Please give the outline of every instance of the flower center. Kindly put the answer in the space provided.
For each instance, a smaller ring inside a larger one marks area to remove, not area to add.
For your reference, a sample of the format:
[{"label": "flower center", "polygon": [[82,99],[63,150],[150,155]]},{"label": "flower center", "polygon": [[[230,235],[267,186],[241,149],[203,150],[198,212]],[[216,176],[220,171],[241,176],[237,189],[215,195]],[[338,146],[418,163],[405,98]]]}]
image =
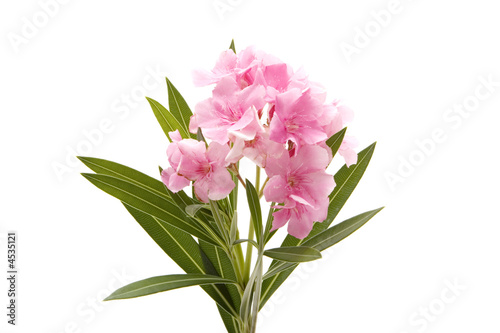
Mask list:
[{"label": "flower center", "polygon": [[292,133],[296,131],[300,126],[293,121],[293,120],[290,119],[285,121],[285,126],[287,130],[287,132]]}]

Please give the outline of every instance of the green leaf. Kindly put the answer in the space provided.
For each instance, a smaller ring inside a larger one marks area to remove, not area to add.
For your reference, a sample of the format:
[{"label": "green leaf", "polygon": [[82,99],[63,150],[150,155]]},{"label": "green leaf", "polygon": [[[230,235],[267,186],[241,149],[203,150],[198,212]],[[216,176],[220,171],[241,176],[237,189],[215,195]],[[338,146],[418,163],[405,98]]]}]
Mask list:
[{"label": "green leaf", "polygon": [[[360,214],[342,222],[320,233],[306,241],[303,245],[312,248],[318,251],[322,251],[336,244],[350,235],[361,227],[380,211],[384,208],[383,207]],[[279,263],[273,267],[265,274],[265,278],[271,278],[276,274],[293,266],[286,263]]]},{"label": "green leaf", "polygon": [[274,204],[276,203],[272,202],[269,210],[265,228],[264,235],[265,237],[264,244],[268,244],[267,243],[273,236],[276,232],[278,230],[275,230],[271,232],[270,231],[272,227],[273,218],[274,218],[272,214],[276,211],[275,210],[273,207],[276,205]]},{"label": "green leaf", "polygon": [[330,247],[344,239],[362,226],[385,207],[380,208],[363,213],[348,219],[324,231],[323,231],[306,241],[304,244],[305,245],[312,247],[320,251],[322,251]]},{"label": "green leaf", "polygon": [[[238,197],[239,180],[235,171],[231,169],[231,175],[232,179],[235,184],[235,186],[229,195],[229,202],[231,206],[232,211],[233,215],[237,209]],[[236,164],[235,169],[239,171],[239,160]]]},{"label": "green leaf", "polygon": [[[223,278],[228,279],[235,281],[239,281],[236,274],[236,267],[234,267],[232,260],[224,250],[209,243],[200,240],[200,246],[203,251],[206,255],[215,270],[212,274],[217,275]],[[236,311],[238,313],[241,300],[241,296],[239,291],[236,285],[226,285],[225,288],[227,289],[222,292],[227,292]],[[211,273],[209,270],[207,272]]]},{"label": "green leaf", "polygon": [[[203,252],[192,236],[181,230],[152,216],[130,206],[124,203],[125,207],[152,239],[161,247],[163,251],[187,273],[205,273],[201,254]],[[162,182],[129,167],[113,162],[101,159],[86,157],[78,157],[89,168],[97,173],[105,174],[131,182],[145,188],[173,204],[184,202],[190,203],[197,202],[189,197],[182,191],[175,194],[176,202],[170,197],[172,193],[166,188]],[[215,301],[225,313],[235,313],[234,307],[230,298],[223,294],[214,286],[208,285],[201,286]]]},{"label": "green leaf", "polygon": [[240,312],[240,316],[245,323],[250,316],[252,301],[253,297],[253,291],[255,287],[255,282],[259,273],[261,274],[262,264],[262,256],[259,256],[255,265],[255,268],[252,273],[245,288],[241,301]]},{"label": "green leaf", "polygon": [[343,128],[343,129],[336,133],[327,140],[326,143],[331,149],[332,151],[332,156],[335,156],[342,143],[344,137],[346,132],[347,128]]},{"label": "green leaf", "polygon": [[97,174],[102,174],[111,176],[128,181],[137,185],[143,187],[168,201],[173,202],[168,193],[164,184],[160,181],[136,170],[118,163],[107,160],[97,158],[78,156],[78,159],[84,163],[89,168]]},{"label": "green leaf", "polygon": [[247,239],[237,239],[239,240],[235,240],[234,244],[237,245],[235,244],[240,244],[246,242],[250,243],[252,245],[257,249],[259,248],[258,244],[253,240]]},{"label": "green leaf", "polygon": [[234,40],[233,38],[229,47],[229,49],[233,50],[234,53],[236,53],[235,45]]},{"label": "green leaf", "polygon": [[218,309],[225,326],[228,333],[241,333],[242,331],[239,324],[238,320],[233,316],[222,308],[222,307],[218,306]]},{"label": "green leaf", "polygon": [[232,244],[233,245],[236,240],[238,233],[237,213],[236,211],[235,211],[234,210],[232,221],[231,220],[230,232],[229,237],[230,235],[230,244]]},{"label": "green leaf", "polygon": [[85,174],[84,172],[83,176],[96,186],[105,192],[115,197],[121,201],[133,207],[157,218],[163,222],[168,223],[175,227],[196,237],[214,243],[219,241],[212,236],[209,236],[195,221],[187,217],[185,213],[174,204],[156,193],[144,187],[132,182],[127,181],[107,175],[97,174]]},{"label": "green leaf", "polygon": [[187,138],[192,137],[190,138],[196,139],[196,135],[189,132],[189,127],[190,117],[192,116],[192,112],[185,100],[179,92],[168,78],[166,78],[168,93],[169,109],[171,113],[177,120],[186,132],[186,136],[182,137]]},{"label": "green leaf", "polygon": [[228,232],[225,227],[225,225],[226,225],[217,201],[209,200],[210,209],[213,217],[217,226],[219,234],[221,235],[227,245],[228,241],[229,243],[229,237]]},{"label": "green leaf", "polygon": [[[304,240],[300,240],[290,235],[287,235],[281,246],[283,247],[292,246],[299,246],[309,239],[328,228],[335,218],[359,182],[365,171],[373,154],[376,143],[373,143],[358,154],[358,159],[356,164],[349,167],[345,165],[334,175],[336,186],[329,197],[330,201],[328,211],[327,219],[321,223],[315,223],[311,232]],[[261,308],[271,296],[293,271],[297,265],[295,264],[289,268],[281,271],[270,278],[263,281],[262,298]],[[273,261],[268,272],[271,272],[276,265],[281,264],[277,261]]]},{"label": "green leaf", "polygon": [[264,253],[264,255],[274,259],[286,262],[295,262],[293,263],[302,262],[306,262],[316,260],[321,258],[321,253],[316,249],[311,247],[305,246],[295,246],[293,247],[283,247],[266,250]]},{"label": "green leaf", "polygon": [[152,294],[195,285],[216,284],[234,284],[234,281],[216,276],[201,274],[174,274],[172,275],[158,276],[138,281],[130,284],[118,289],[105,299],[105,301],[121,299],[125,299],[144,296]]},{"label": "green leaf", "polygon": [[[173,194],[162,182],[127,166],[122,165],[117,163],[102,159],[87,157],[78,157],[86,166],[97,173],[112,176],[135,184],[176,205],[184,212],[186,206],[200,203],[200,202],[189,197],[183,190]],[[206,212],[204,210],[197,212],[196,217],[200,218],[206,225],[210,225]]]},{"label": "green leaf", "polygon": [[363,175],[369,163],[374,151],[376,143],[373,143],[358,154],[358,159],[356,164],[349,167],[345,165],[336,173],[334,177],[336,185],[329,197],[329,205],[327,219],[321,223],[315,223],[311,232],[305,239],[299,240],[292,236],[288,235],[281,246],[296,246],[303,243],[310,238],[329,227],[341,209],[356,187]]},{"label": "green leaf", "polygon": [[200,209],[209,207],[205,204],[191,204],[185,207],[185,209],[186,213],[190,216],[194,217]]},{"label": "green leaf", "polygon": [[203,266],[203,262],[200,254],[199,247],[193,237],[177,228],[163,222],[158,219],[127,204],[124,204],[125,207],[134,218],[156,243],[161,247],[163,251],[187,273],[205,273]]},{"label": "green leaf", "polygon": [[261,208],[259,198],[256,190],[252,183],[247,179],[246,182],[246,192],[252,220],[256,236],[257,243],[261,245],[262,231],[262,219]]},{"label": "green leaf", "polygon": [[158,102],[151,98],[147,97],[146,98],[150,104],[155,116],[163,130],[169,141],[172,141],[168,133],[172,131],[179,130],[180,135],[184,138],[189,138],[190,134],[178,120],[164,107]]},{"label": "green leaf", "polygon": [[199,141],[201,141],[206,142],[206,141],[202,133],[201,128],[198,128],[196,135],[196,139]]},{"label": "green leaf", "polygon": [[[204,274],[209,273],[204,269],[203,252],[196,241],[188,234],[166,223],[161,222],[156,218],[132,207],[124,203],[127,210],[155,242],[161,247],[163,251],[187,273],[193,273]],[[228,313],[235,313],[235,307],[230,298],[221,291],[218,286],[208,285],[202,285],[201,288],[221,307]]]}]

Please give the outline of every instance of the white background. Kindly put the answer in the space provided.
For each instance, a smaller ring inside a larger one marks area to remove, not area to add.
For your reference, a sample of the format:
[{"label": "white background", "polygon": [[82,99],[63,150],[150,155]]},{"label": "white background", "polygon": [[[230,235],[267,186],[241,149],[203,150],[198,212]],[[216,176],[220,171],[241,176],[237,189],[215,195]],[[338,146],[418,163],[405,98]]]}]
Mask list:
[{"label": "white background", "polygon": [[[70,1],[57,7],[45,23],[40,1],[1,1],[1,60],[0,64],[1,118],[1,201],[0,232],[19,231],[19,292],[18,327],[6,326],[6,282],[2,275],[0,288],[1,332],[224,332],[213,301],[199,288],[189,288],[132,300],[104,303],[97,302],[122,284],[157,275],[181,272],[128,214],[118,201],[97,189],[78,174],[89,170],[73,161],[75,153],[115,160],[157,177],[157,165],[166,165],[166,140],[145,99],[126,107],[123,98],[139,92],[146,79],[147,95],[167,105],[166,85],[150,78],[148,72],[157,68],[172,80],[191,106],[210,95],[210,89],[195,88],[190,81],[192,68],[210,68],[233,37],[238,50],[252,44],[298,67],[304,65],[311,79],[325,84],[331,98],[342,98],[357,114],[349,130],[360,140],[360,149],[378,140],[370,168],[336,221],[385,204],[386,208],[369,223],[330,252],[328,257],[297,272],[262,314],[259,332],[499,332],[500,304],[498,189],[500,184],[498,165],[500,86],[499,10],[491,0],[457,1],[401,0],[398,9],[382,28],[371,13],[391,8],[390,1],[269,1],[259,0],[151,1]],[[106,118],[112,124],[102,139],[89,146],[84,132],[95,131]],[[465,102],[472,111],[464,119],[446,110]],[[437,129],[445,137],[436,144],[427,143]],[[2,237],[0,265],[5,271],[6,247]],[[340,46],[357,47],[356,53],[346,57]],[[358,29],[372,29],[364,45]],[[489,89],[481,83],[480,77],[498,82]],[[26,20],[40,25],[30,35]],[[426,156],[415,142],[427,142]],[[54,167],[67,166],[59,177]],[[449,290],[449,284],[460,284],[459,290]],[[214,4],[226,5],[225,11],[215,9]],[[418,313],[430,308],[428,318]],[[26,38],[16,46],[13,38]],[[386,177],[397,179],[392,187]],[[474,96],[479,91],[482,101]]]}]

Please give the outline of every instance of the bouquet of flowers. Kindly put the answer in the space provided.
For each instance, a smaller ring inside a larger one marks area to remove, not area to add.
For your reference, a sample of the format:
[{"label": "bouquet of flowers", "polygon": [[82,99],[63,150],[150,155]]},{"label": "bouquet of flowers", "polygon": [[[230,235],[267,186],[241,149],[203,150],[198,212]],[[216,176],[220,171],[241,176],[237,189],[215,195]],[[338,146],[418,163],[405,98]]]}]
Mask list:
[{"label": "bouquet of flowers", "polygon": [[[194,114],[172,83],[167,79],[169,110],[153,99],[148,100],[158,121],[170,142],[167,148],[168,168],[160,169],[161,181],[118,163],[90,157],[78,158],[96,174],[84,173],[84,177],[99,188],[117,198],[149,235],[186,273],[158,276],[135,282],[116,290],[106,300],[127,299],[189,286],[199,285],[215,301],[227,331],[231,333],[255,332],[258,313],[277,289],[300,263],[321,258],[321,252],[347,237],[379,212],[381,208],[366,212],[332,226],[333,221],[363,175],[375,148],[374,144],[355,154],[356,139],[346,135],[346,125],[353,117],[351,110],[337,100],[326,102],[326,90],[319,84],[309,80],[303,70],[294,71],[291,66],[270,55],[250,47],[236,54],[233,40],[229,49],[222,53],[211,71],[199,70],[192,75],[196,86],[215,85],[211,97],[197,104]],[[245,190],[250,216],[248,238],[241,238],[238,226],[238,192]],[[240,164],[243,158],[255,164],[255,179],[251,182],[240,173]],[[268,241],[286,224],[288,233],[279,248],[267,248]],[[327,167],[338,153],[347,163],[334,175],[327,173]],[[266,219],[262,214],[262,197],[269,204]],[[272,259],[266,270],[264,256]]]}]

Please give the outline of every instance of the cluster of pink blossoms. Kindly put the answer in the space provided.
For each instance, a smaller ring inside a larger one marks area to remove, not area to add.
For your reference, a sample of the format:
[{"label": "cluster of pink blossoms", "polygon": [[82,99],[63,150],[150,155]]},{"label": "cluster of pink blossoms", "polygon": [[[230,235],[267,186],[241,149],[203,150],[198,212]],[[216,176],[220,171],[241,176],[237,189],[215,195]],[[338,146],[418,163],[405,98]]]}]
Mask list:
[{"label": "cluster of pink blossoms", "polygon": [[[327,139],[342,129],[353,117],[351,110],[335,101],[326,104],[326,91],[320,84],[310,81],[301,69],[295,73],[290,66],[276,58],[250,47],[237,54],[230,50],[223,52],[212,71],[199,70],[193,73],[194,83],[198,86],[216,84],[211,97],[197,104],[189,126],[190,131],[196,133],[199,128],[210,143],[207,148],[205,143],[191,139],[182,139],[178,131],[170,133],[172,142],[166,150],[171,167],[162,171],[162,180],[171,191],[176,192],[193,183],[196,196],[202,201],[219,200],[227,196],[235,186],[228,168],[245,156],[264,170],[269,178],[263,190],[266,201],[278,204],[274,213],[273,230],[288,224],[288,233],[301,239],[309,234],[314,222],[326,220],[329,201],[328,197],[335,185],[333,177],[325,171],[332,158],[332,151],[326,144]],[[357,142],[351,137],[345,137],[339,150],[348,165],[356,163],[357,156],[353,149]]]}]

